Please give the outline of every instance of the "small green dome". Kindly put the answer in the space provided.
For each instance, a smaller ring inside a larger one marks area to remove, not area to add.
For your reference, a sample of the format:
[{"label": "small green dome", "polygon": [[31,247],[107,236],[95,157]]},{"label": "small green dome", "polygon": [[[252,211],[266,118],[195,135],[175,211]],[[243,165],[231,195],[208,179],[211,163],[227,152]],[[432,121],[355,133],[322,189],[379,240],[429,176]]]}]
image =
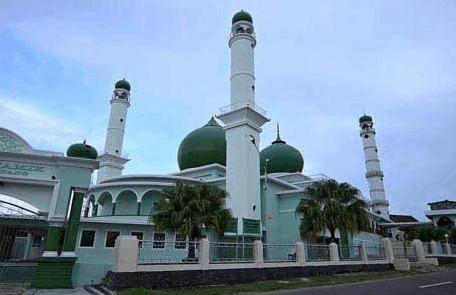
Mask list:
[{"label": "small green dome", "polygon": [[124,79],[117,81],[115,85],[115,89],[124,89],[128,91],[130,91],[131,87],[129,83],[129,82]]},{"label": "small green dome", "polygon": [[233,24],[238,21],[247,21],[251,23],[253,23],[253,22],[252,18],[250,14],[243,10],[241,10],[234,15],[232,19],[232,24]]},{"label": "small green dome", "polygon": [[67,150],[67,156],[70,157],[74,157],[90,159],[96,159],[98,155],[97,150],[93,147],[89,145],[87,145],[85,139],[83,143],[77,143],[70,146]]},{"label": "small green dome", "polygon": [[278,173],[280,172],[285,173],[302,172],[304,165],[304,160],[300,152],[295,148],[291,146],[286,144],[286,142],[281,139],[278,131],[277,139],[273,141],[271,145],[267,147],[260,152],[260,172],[262,176],[264,174],[264,170],[266,159],[268,159],[267,169],[267,173]]},{"label": "small green dome", "polygon": [[181,170],[217,163],[226,166],[226,145],[225,130],[216,121],[213,116],[208,123],[202,127],[195,130],[190,133],[184,138],[179,147],[178,154],[178,165]]},{"label": "small green dome", "polygon": [[365,114],[363,116],[359,118],[359,122],[360,124],[364,122],[372,122],[372,117]]}]

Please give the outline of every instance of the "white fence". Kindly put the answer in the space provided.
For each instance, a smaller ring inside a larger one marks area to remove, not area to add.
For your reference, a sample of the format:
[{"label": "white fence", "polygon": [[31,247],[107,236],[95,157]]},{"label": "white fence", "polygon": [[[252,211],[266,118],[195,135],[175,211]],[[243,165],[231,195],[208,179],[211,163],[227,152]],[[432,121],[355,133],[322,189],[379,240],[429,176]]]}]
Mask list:
[{"label": "white fence", "polygon": [[316,245],[299,243],[295,244],[263,244],[260,240],[253,243],[232,243],[210,242],[206,239],[194,242],[137,241],[136,237],[126,236],[119,236],[116,241],[116,263],[113,271],[117,272],[134,271],[143,271],[190,270],[252,268],[301,266],[324,265],[365,264],[392,263],[395,258],[405,258],[412,262],[435,263],[436,259],[428,257],[456,255],[456,245],[432,243],[422,243],[418,239],[408,243],[392,242],[387,238],[383,238],[380,244],[364,244],[352,246],[339,246],[333,243],[329,245]]}]

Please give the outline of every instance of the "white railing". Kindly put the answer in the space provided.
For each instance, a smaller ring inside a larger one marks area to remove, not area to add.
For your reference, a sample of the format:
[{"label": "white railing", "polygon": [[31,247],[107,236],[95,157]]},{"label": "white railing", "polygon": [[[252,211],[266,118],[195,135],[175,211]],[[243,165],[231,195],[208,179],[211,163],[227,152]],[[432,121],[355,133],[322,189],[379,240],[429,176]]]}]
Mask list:
[{"label": "white railing", "polygon": [[253,243],[233,243],[217,242],[209,243],[209,259],[210,263],[217,263],[224,262],[224,263],[231,262],[253,262],[254,258],[254,247]]},{"label": "white railing", "polygon": [[331,259],[330,250],[329,245],[318,245],[308,244],[305,246],[306,254],[305,252],[305,257],[306,261],[311,261],[309,262],[316,261],[330,261]]},{"label": "white railing", "polygon": [[268,262],[297,262],[297,248],[296,244],[285,244],[281,245],[275,244],[263,244],[263,261],[267,263]]},{"label": "white railing", "polygon": [[338,247],[339,253],[339,257],[340,261],[360,261],[362,260],[361,249],[361,245],[357,246],[340,246]]},{"label": "white railing", "polygon": [[241,101],[236,103],[235,103],[225,106],[219,108],[220,114],[220,115],[233,111],[246,107],[247,107],[254,110],[267,118],[267,114],[266,110],[265,110],[254,103],[247,101]]},{"label": "white railing", "polygon": [[368,260],[368,261],[381,260],[386,260],[386,255],[385,248],[380,244],[366,244],[365,247],[366,253]]},{"label": "white railing", "polygon": [[163,241],[143,240],[138,242],[138,264],[165,264],[198,263],[199,242],[178,241]]}]

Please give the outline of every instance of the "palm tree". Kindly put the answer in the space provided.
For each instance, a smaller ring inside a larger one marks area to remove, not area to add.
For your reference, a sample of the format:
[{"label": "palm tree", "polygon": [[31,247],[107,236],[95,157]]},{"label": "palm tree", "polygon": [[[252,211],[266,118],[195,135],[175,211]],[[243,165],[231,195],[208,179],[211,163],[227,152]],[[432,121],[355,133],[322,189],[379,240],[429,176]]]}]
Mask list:
[{"label": "palm tree", "polygon": [[336,181],[332,179],[321,182],[317,182],[306,188],[305,193],[308,197],[301,200],[296,209],[296,214],[302,214],[300,229],[300,233],[302,238],[309,242],[315,241],[319,235],[328,229],[330,233],[332,242],[335,242],[335,233],[336,229],[346,233],[355,233],[368,228],[369,224],[368,213],[368,205],[363,201],[357,197],[359,190],[344,182],[340,184]]},{"label": "palm tree", "polygon": [[190,242],[189,250],[187,260],[195,260],[195,246],[194,241],[206,236],[202,230],[203,226],[207,229],[214,229],[218,236],[224,235],[227,222],[231,217],[230,211],[224,208],[226,195],[225,191],[216,187],[205,184],[188,185],[181,182],[177,182],[176,187],[164,189],[161,193],[159,201],[156,208],[151,214],[152,220],[157,228],[181,234],[189,238]]}]

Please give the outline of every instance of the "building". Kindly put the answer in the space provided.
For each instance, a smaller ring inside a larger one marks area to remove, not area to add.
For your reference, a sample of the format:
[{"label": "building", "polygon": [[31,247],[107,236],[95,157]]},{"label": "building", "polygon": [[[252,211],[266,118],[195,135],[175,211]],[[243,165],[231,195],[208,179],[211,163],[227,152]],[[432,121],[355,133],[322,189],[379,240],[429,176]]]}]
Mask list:
[{"label": "building", "polygon": [[[113,266],[115,241],[118,235],[133,235],[144,241],[141,247],[151,247],[151,252],[158,257],[164,253],[172,253],[176,262],[185,258],[188,245],[183,237],[176,233],[163,232],[156,229],[149,217],[157,202],[162,189],[174,186],[178,181],[191,184],[206,183],[225,189],[229,195],[226,204],[233,214],[233,220],[223,240],[229,241],[248,242],[258,239],[271,244],[293,244],[301,240],[299,229],[300,220],[295,211],[298,204],[305,195],[306,186],[329,178],[324,175],[303,175],[304,160],[301,153],[282,139],[277,126],[277,137],[266,149],[259,150],[260,135],[264,124],[270,121],[266,111],[257,105],[255,94],[254,52],[256,40],[252,17],[246,11],[240,11],[233,16],[229,44],[231,51],[231,93],[229,105],[222,108],[216,118],[210,117],[207,124],[189,133],[180,144],[177,157],[180,171],[162,175],[122,175],[122,169],[129,160],[121,156],[128,109],[131,103],[130,97],[131,85],[125,80],[118,81],[114,86],[104,152],[99,157],[94,149],[84,143],[71,146],[67,153],[68,157],[46,156],[57,159],[57,163],[65,162],[82,174],[83,183],[73,183],[71,178],[65,181],[66,190],[62,191],[61,204],[57,216],[63,222],[71,210],[68,220],[79,226],[71,228],[70,241],[63,241],[63,250],[59,249],[61,232],[52,218],[57,214],[52,213],[46,221],[49,227],[46,245],[43,257],[63,261],[68,268],[72,267],[72,285],[98,283]],[[380,211],[370,213],[373,229],[377,228],[377,222],[387,220],[387,203],[382,198],[374,198],[374,207]],[[351,244],[358,244],[362,241],[378,241],[381,237],[373,233],[362,233],[345,241]],[[91,171],[98,168],[97,184],[89,187]],[[19,190],[6,192],[0,185],[0,193],[16,196]],[[52,205],[43,207],[43,212],[54,212]],[[43,263],[42,270],[52,271],[49,265]],[[70,170],[64,170],[75,178],[80,178]],[[56,173],[56,181],[64,177]],[[76,212],[82,207],[81,218]],[[73,196],[73,205],[69,206],[71,196]],[[52,286],[53,282],[46,282],[47,286]],[[337,238],[342,239],[341,235],[337,232]],[[322,235],[321,242],[326,240]]]},{"label": "building", "polygon": [[435,226],[454,226],[456,223],[456,202],[449,200],[443,200],[445,201],[440,201],[428,203],[430,207],[431,211],[424,211],[425,215],[430,219]]}]

